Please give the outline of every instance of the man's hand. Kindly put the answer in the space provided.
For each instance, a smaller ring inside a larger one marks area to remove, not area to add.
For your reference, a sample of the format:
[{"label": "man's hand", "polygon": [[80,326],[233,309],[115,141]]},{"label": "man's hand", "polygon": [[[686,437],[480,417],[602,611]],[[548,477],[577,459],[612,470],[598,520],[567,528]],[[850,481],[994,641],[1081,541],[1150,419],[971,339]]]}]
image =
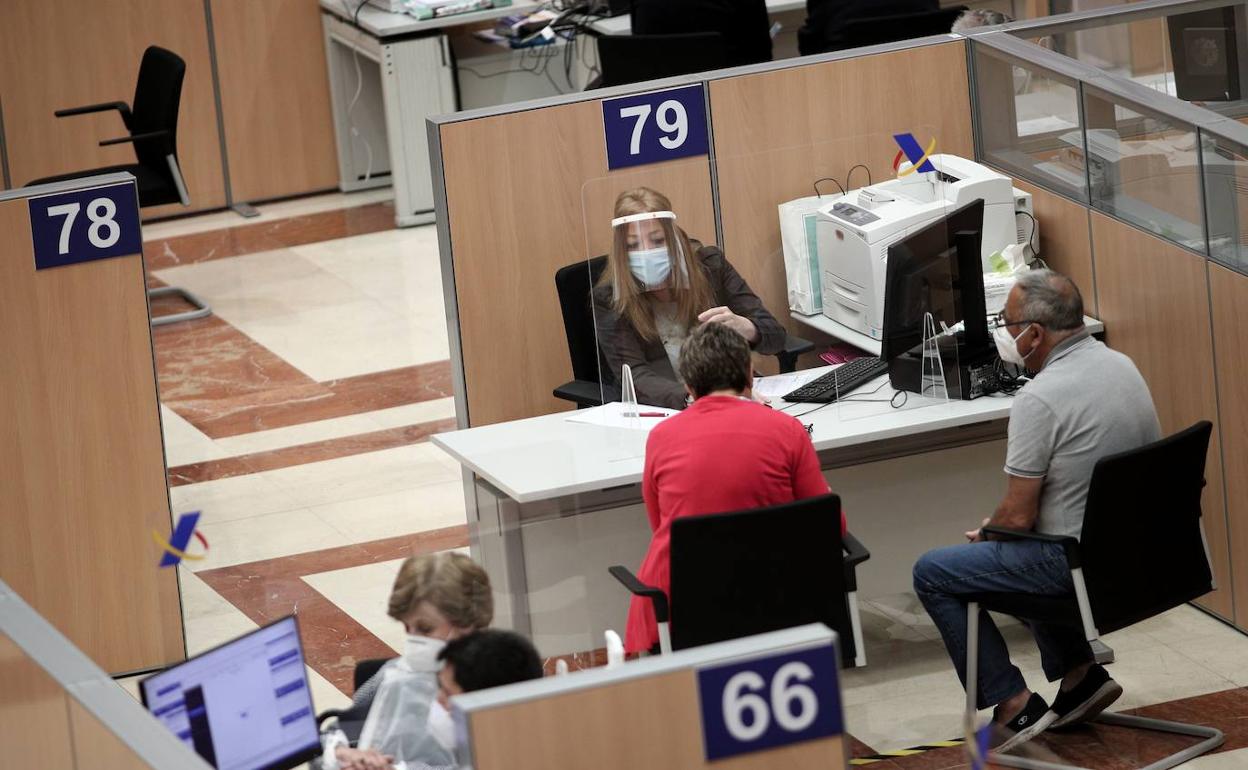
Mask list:
[{"label": "man's hand", "polygon": [[982,526],[986,526],[990,522],[990,518],[985,518],[982,523],[981,528],[965,532],[965,536],[970,543],[981,542],[987,541],[982,532]]},{"label": "man's hand", "polygon": [[387,770],[393,766],[393,758],[373,750],[364,750],[340,746],[335,751],[341,770]]},{"label": "man's hand", "polygon": [[752,321],[734,313],[726,306],[718,306],[702,312],[698,317],[699,323],[722,323],[740,334],[748,342],[752,344],[758,341],[759,333]]}]

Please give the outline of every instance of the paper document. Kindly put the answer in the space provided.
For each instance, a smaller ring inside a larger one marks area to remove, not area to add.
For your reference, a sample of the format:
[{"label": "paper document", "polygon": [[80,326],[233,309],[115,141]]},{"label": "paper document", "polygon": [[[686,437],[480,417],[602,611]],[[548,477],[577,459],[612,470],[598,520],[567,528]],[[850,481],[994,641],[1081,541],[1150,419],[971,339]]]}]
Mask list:
[{"label": "paper document", "polygon": [[789,373],[755,378],[753,388],[754,393],[758,396],[767,399],[777,399],[812,381],[822,374],[826,374],[828,370],[824,368],[818,368]]},{"label": "paper document", "polygon": [[678,413],[676,410],[640,404],[636,408],[639,416],[627,416],[625,404],[618,402],[611,402],[598,407],[578,410],[569,414],[565,421],[612,427],[647,431],[664,419]]}]

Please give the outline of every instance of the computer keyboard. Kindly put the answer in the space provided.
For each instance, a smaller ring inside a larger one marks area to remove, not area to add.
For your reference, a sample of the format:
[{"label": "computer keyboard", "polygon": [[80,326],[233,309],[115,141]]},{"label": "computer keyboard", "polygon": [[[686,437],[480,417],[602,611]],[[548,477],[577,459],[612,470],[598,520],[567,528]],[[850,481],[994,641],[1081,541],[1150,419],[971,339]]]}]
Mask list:
[{"label": "computer keyboard", "polygon": [[888,364],[878,357],[864,357],[853,360],[783,396],[784,401],[798,403],[830,403],[884,373],[888,370]]}]

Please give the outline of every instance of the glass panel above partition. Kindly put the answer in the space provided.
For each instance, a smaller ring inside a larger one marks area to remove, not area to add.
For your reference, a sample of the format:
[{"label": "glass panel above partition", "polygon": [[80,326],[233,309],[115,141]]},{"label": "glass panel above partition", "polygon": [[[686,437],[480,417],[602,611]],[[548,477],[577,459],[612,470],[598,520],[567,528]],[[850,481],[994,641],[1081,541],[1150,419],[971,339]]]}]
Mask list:
[{"label": "glass panel above partition", "polygon": [[1207,213],[1210,256],[1241,272],[1248,272],[1248,148],[1245,144],[1201,130],[1201,139],[1205,204]]},{"label": "glass panel above partition", "polygon": [[979,157],[997,166],[1082,201],[1088,201],[1087,176],[1082,148],[1082,123],[1077,82],[1034,64],[982,45],[973,45],[973,59]]},{"label": "glass panel above partition", "polygon": [[1129,103],[1084,83],[1083,100],[1086,131],[1088,177],[1092,206],[1199,253],[1207,253],[1200,185],[1200,157],[1195,126]]}]

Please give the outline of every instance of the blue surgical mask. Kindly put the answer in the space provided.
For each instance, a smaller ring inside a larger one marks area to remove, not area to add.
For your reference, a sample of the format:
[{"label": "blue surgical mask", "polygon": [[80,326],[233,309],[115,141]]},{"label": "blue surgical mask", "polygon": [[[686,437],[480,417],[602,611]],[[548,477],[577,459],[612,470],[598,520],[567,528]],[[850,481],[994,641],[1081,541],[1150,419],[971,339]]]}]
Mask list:
[{"label": "blue surgical mask", "polygon": [[667,280],[671,272],[671,261],[666,245],[652,249],[633,251],[628,252],[630,269],[633,274],[646,290],[655,290],[661,288]]}]

